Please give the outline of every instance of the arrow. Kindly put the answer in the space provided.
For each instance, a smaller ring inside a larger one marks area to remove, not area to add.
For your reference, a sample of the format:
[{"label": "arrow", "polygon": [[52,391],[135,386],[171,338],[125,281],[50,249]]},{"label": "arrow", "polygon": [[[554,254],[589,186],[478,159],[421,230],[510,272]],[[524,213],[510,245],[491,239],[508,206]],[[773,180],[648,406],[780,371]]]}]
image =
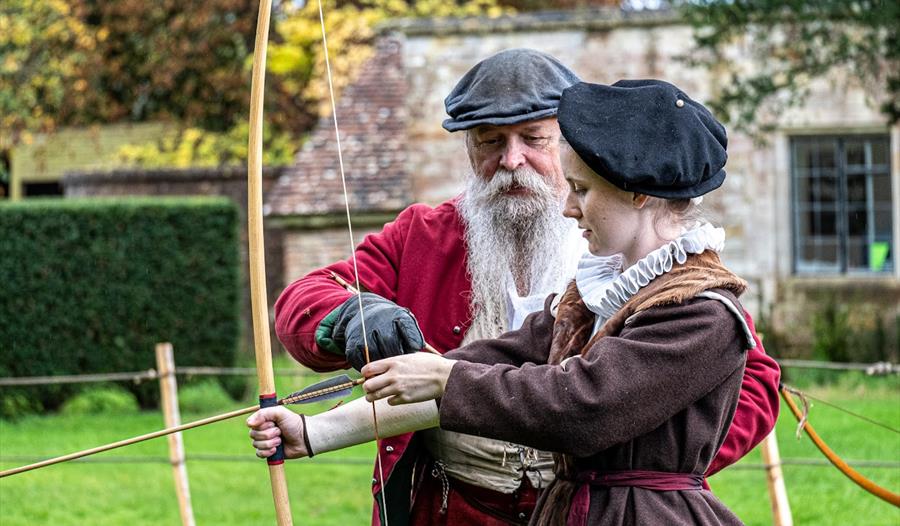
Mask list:
[{"label": "arrow", "polygon": [[[25,472],[59,463],[84,457],[152,439],[185,430],[194,428],[251,413],[260,409],[260,405],[255,405],[173,427],[168,428],[108,444],[0,472],[0,478]],[[352,391],[353,387],[364,382],[365,378],[353,379],[346,375],[341,375],[317,383],[299,391],[293,393],[277,401],[276,405],[287,405],[304,404],[348,396]]]}]

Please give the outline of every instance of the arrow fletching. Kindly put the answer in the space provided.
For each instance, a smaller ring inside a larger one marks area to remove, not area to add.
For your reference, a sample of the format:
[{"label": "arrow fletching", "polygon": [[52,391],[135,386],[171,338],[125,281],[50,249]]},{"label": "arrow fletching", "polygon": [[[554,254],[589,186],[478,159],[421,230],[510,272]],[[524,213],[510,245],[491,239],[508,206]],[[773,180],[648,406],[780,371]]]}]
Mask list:
[{"label": "arrow fletching", "polygon": [[349,396],[352,392],[353,387],[364,382],[362,378],[354,380],[345,374],[322,381],[290,394],[279,401],[279,405],[303,404],[316,402]]}]

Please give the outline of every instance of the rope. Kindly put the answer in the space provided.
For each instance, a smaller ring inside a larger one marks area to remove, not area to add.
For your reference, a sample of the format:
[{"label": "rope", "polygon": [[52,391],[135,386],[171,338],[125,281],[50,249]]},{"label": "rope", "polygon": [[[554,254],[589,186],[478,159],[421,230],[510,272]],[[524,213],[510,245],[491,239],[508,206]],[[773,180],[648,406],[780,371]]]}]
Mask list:
[{"label": "rope", "polygon": [[99,382],[116,381],[130,381],[136,383],[142,382],[140,381],[158,379],[158,374],[153,368],[146,371],[93,374],[24,377],[0,378],[0,386],[21,386],[44,385],[65,384]]},{"label": "rope", "polygon": [[[27,386],[65,384],[122,381],[129,381],[137,383],[147,380],[159,379],[159,375],[155,369],[149,369],[145,371],[88,374],[0,378],[0,387],[7,386]],[[174,374],[188,376],[256,376],[255,368],[231,367],[189,367],[176,367]],[[306,377],[312,378],[327,377],[322,373],[317,373],[312,371],[287,369],[273,372],[275,376]]]},{"label": "rope", "polygon": [[786,387],[788,391],[801,397],[801,399],[808,398],[816,401],[834,409],[840,411],[864,421],[900,435],[900,429],[895,428],[883,423],[862,415],[841,407],[814,396],[807,393],[802,393],[797,389]]}]

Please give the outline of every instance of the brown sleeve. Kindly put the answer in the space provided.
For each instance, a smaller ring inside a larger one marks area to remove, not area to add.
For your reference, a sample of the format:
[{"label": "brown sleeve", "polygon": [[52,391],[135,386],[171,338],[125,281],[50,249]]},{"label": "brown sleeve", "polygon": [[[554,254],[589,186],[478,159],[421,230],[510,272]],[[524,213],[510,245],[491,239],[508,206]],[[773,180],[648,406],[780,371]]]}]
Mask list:
[{"label": "brown sleeve", "polygon": [[444,354],[446,358],[488,365],[505,364],[516,366],[526,363],[546,363],[549,351],[554,319],[550,312],[550,306],[554,296],[552,295],[545,300],[544,309],[529,315],[518,330],[507,332],[496,339],[478,340],[462,347]]},{"label": "brown sleeve", "polygon": [[718,300],[694,299],[683,305],[652,308],[635,316],[618,337],[604,337],[583,357],[574,357],[560,366],[526,364],[520,367],[459,362],[452,369],[440,407],[440,424],[444,429],[519,443],[537,448],[585,457],[649,432],[709,392],[743,364],[745,358],[742,332],[735,318]]}]

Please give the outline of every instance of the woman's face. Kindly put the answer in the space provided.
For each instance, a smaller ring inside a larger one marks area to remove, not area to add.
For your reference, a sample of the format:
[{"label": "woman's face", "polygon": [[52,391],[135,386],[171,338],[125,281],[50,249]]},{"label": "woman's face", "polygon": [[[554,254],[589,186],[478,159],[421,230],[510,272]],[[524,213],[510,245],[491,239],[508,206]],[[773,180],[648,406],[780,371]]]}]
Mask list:
[{"label": "woman's face", "polygon": [[562,146],[561,151],[562,165],[569,188],[563,214],[578,221],[579,227],[585,230],[583,234],[589,243],[589,249],[592,254],[599,256],[608,256],[621,253],[629,255],[636,244],[643,225],[641,208],[634,203],[636,194],[619,189],[592,171],[569,146]]}]

